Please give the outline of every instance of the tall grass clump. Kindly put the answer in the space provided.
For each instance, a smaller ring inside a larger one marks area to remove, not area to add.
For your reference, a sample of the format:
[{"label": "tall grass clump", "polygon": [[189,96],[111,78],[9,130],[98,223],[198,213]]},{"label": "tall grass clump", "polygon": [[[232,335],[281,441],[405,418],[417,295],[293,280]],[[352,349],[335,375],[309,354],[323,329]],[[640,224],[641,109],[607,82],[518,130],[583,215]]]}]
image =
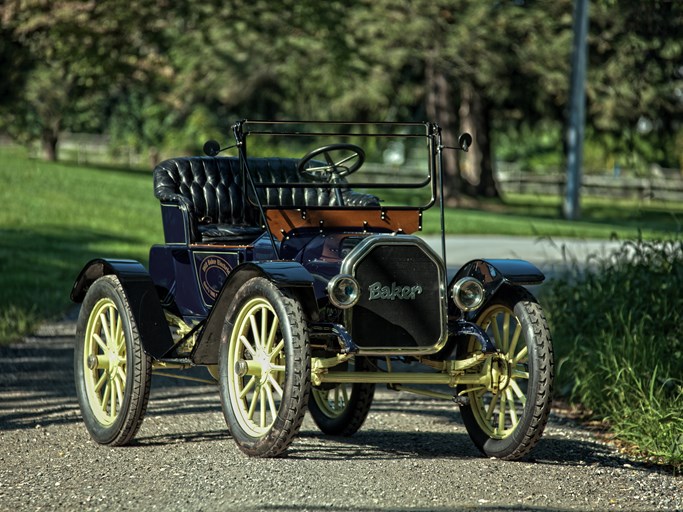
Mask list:
[{"label": "tall grass clump", "polygon": [[679,239],[662,241],[647,241],[639,240],[625,242],[611,254],[589,260],[580,266],[576,261],[568,274],[554,281],[545,292],[545,302],[555,341],[559,364],[558,387],[570,400],[580,403],[599,418],[605,419],[616,436],[649,457],[680,469],[683,464],[683,337],[680,330],[683,325],[683,241]]}]

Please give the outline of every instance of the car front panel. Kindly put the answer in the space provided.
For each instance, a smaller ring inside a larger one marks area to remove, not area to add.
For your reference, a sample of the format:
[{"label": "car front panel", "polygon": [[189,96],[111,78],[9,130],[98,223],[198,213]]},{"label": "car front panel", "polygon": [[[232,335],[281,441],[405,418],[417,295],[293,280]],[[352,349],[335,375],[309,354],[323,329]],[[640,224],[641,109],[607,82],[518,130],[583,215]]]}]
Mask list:
[{"label": "car front panel", "polygon": [[360,284],[361,294],[359,302],[345,314],[345,318],[348,330],[362,354],[383,354],[393,352],[409,354],[422,354],[435,352],[442,347],[446,340],[444,274],[443,264],[436,254],[419,238],[410,236],[377,235],[366,238],[346,257],[342,266],[342,272],[352,275]]}]

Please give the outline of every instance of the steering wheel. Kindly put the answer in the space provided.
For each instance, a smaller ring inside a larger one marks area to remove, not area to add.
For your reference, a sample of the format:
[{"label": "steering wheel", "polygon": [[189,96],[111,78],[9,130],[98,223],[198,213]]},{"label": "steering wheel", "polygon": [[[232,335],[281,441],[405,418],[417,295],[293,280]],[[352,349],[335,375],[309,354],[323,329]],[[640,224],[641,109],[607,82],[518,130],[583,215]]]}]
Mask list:
[{"label": "steering wheel", "polygon": [[[309,152],[298,162],[297,171],[302,174],[313,175],[321,171],[330,173],[335,177],[342,177],[347,176],[355,172],[361,167],[365,160],[365,154],[363,149],[357,145],[346,143],[340,143],[323,146]],[[306,165],[319,155],[323,155],[327,164],[313,167],[306,167]],[[351,152],[351,155],[341,155],[341,159],[335,162],[330,153],[339,152]],[[350,166],[345,164],[356,159]]]}]

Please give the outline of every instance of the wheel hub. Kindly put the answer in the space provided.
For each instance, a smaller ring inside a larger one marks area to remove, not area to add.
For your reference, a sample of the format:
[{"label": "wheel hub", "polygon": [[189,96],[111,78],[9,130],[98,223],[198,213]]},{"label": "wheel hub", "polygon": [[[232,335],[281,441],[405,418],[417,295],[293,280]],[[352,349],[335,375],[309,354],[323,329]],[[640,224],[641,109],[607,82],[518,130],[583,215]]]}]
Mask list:
[{"label": "wheel hub", "polygon": [[269,355],[263,350],[261,348],[257,353],[256,360],[260,366],[261,371],[260,380],[261,384],[265,384],[268,378],[272,371],[272,368]]},{"label": "wheel hub", "polygon": [[490,391],[495,394],[505,390],[510,385],[512,378],[512,361],[506,357],[501,355],[493,358],[491,365],[491,380]]},{"label": "wheel hub", "polygon": [[254,355],[253,359],[240,359],[235,362],[234,370],[237,375],[241,377],[248,375],[258,377],[258,385],[264,385],[268,380],[270,376],[276,372],[271,357],[266,350],[259,348]]}]

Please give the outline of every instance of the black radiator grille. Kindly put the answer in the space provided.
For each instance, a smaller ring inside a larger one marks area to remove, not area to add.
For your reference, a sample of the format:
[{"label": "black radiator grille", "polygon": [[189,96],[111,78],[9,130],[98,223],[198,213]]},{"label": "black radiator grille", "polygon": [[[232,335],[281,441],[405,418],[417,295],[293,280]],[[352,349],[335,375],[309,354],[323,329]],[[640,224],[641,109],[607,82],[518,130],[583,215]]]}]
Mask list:
[{"label": "black radiator grille", "polygon": [[362,349],[392,347],[422,351],[438,344],[442,336],[441,274],[437,263],[417,245],[385,244],[376,244],[354,266],[355,277],[360,283],[362,292],[360,301],[351,309],[351,334],[355,343]]}]

